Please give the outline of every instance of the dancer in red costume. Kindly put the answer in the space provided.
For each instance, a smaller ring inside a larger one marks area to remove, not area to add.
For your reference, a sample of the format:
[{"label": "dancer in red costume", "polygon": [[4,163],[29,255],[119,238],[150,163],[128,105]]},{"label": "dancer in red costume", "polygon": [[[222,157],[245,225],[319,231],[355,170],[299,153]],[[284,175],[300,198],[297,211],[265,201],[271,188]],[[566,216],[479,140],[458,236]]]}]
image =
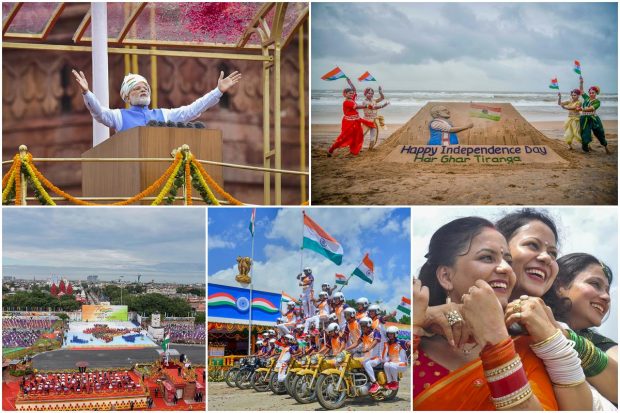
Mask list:
[{"label": "dancer in red costume", "polygon": [[356,88],[348,77],[347,79],[350,87],[343,90],[343,95],[346,99],[343,103],[343,117],[342,121],[341,132],[327,152],[330,157],[335,149],[348,146],[351,154],[358,155],[362,148],[363,142],[363,136],[362,123],[370,128],[376,128],[376,125],[372,122],[359,117],[358,109],[362,109],[368,107],[365,105],[357,105],[356,100]]}]

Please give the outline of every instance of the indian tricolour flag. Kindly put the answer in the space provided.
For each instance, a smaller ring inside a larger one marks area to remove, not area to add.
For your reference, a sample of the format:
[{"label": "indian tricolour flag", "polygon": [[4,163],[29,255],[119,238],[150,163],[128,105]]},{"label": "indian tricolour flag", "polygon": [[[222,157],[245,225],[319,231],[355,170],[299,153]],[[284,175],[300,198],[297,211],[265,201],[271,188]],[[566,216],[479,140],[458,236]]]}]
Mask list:
[{"label": "indian tricolour flag", "polygon": [[249,230],[251,233],[252,237],[254,236],[255,228],[255,224],[256,208],[253,208],[251,216],[251,218],[249,226]]},{"label": "indian tricolour flag", "polygon": [[167,333],[164,338],[164,339],[161,344],[162,350],[166,351],[169,347],[170,341],[170,335],[171,334]]},{"label": "indian tricolour flag", "polygon": [[335,283],[339,285],[347,285],[347,281],[346,276],[342,274],[336,273],[335,276]]},{"label": "indian tricolour flag", "polygon": [[340,243],[337,241],[317,224],[307,215],[303,211],[303,216],[304,224],[302,248],[314,251],[324,256],[339,266],[342,263],[343,249]]},{"label": "indian tricolour flag", "polygon": [[339,67],[335,67],[335,68],[328,72],[320,78],[323,80],[333,81],[342,78],[346,78],[346,76],[342,70]]},{"label": "indian tricolour flag", "polygon": [[367,71],[366,70],[358,79],[358,81],[362,82],[363,81],[376,81],[376,79]]},{"label": "indian tricolour flag", "polygon": [[470,117],[474,117],[492,120],[495,121],[499,121],[501,117],[501,107],[495,107],[486,105],[471,103],[470,106],[470,114],[469,112]]},{"label": "indian tricolour flag", "polygon": [[283,291],[282,290],[281,299],[283,303],[293,302],[296,303],[299,301],[292,296],[288,294],[287,294]]},{"label": "indian tricolour flag", "polygon": [[406,315],[410,315],[411,311],[411,301],[410,299],[406,297],[402,297],[401,302],[397,308],[400,311]]},{"label": "indian tricolour flag", "polygon": [[373,261],[369,258],[368,254],[366,254],[359,266],[353,271],[352,275],[355,275],[359,277],[363,280],[371,284],[373,283],[374,277],[374,265]]},{"label": "indian tricolour flag", "polygon": [[575,60],[574,63],[574,72],[580,75],[581,75],[581,66],[579,60]]}]

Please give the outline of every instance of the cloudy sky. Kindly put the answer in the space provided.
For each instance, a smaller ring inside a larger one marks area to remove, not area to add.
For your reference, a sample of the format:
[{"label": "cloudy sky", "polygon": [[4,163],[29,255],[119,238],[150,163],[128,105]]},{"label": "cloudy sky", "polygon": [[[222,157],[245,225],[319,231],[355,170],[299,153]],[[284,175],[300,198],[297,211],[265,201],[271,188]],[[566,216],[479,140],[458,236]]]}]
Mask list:
[{"label": "cloudy sky", "polygon": [[[560,241],[558,245],[560,256],[571,253],[580,252],[592,254],[610,266],[614,275],[610,292],[612,299],[612,304],[609,318],[602,325],[600,329],[601,333],[608,337],[618,340],[618,238],[617,234],[618,222],[618,215],[615,207],[598,207],[594,210],[591,208],[568,207],[545,209],[554,220],[558,229]],[[431,236],[440,226],[457,218],[468,216],[479,216],[484,217],[494,222],[510,211],[517,210],[521,208],[501,207],[421,207],[414,209],[412,214],[413,226],[413,236],[412,240],[413,250],[413,273],[417,273],[425,261],[424,256],[428,251],[428,246]]]},{"label": "cloudy sky", "polygon": [[162,282],[171,280],[181,283],[205,282],[205,213],[204,209],[178,208],[70,208],[2,208],[3,223],[2,230],[3,274],[25,278],[48,279],[52,274],[70,278],[86,279],[87,275],[96,274],[103,280],[117,279],[124,274],[126,280],[134,281],[137,274],[143,274],[142,281]]},{"label": "cloudy sky", "polygon": [[[398,305],[402,296],[410,294],[410,209],[372,208],[322,208],[314,207],[306,213],[342,245],[344,252],[342,265],[338,266],[313,251],[303,251],[303,266],[312,268],[315,279],[315,287],[324,282],[334,283],[336,272],[349,276],[363,258],[364,253],[368,252],[375,265],[375,280],[371,286],[356,277],[352,278],[349,285],[344,288],[343,292],[347,298],[367,297],[370,301],[383,300],[382,307],[392,310]],[[273,208],[258,208],[256,215],[256,226],[254,251],[254,288],[278,293],[282,291],[297,297],[300,291],[296,277],[301,270],[302,208],[277,209]],[[238,255],[251,256],[251,236],[248,228],[251,212],[250,208],[211,208],[208,212],[209,227],[208,232],[208,282],[238,286],[233,277],[238,274],[236,259]]]},{"label": "cloudy sky", "polygon": [[312,3],[312,89],[339,89],[345,86],[344,79],[328,82],[319,78],[337,65],[353,80],[367,70],[387,89],[466,91],[547,91],[551,77],[557,76],[562,90],[569,89],[568,84],[578,86],[577,75],[572,72],[574,59],[580,60],[586,84],[598,84],[603,92],[617,93],[617,3],[333,3]]}]

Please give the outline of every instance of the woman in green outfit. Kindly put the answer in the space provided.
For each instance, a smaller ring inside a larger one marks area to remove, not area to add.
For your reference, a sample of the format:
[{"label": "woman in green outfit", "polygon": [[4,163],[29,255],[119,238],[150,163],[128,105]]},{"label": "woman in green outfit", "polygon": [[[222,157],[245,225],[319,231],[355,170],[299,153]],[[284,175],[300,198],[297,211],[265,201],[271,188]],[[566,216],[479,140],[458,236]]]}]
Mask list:
[{"label": "woman in green outfit", "polygon": [[600,106],[600,102],[597,98],[597,95],[600,94],[600,88],[597,86],[591,86],[586,94],[583,87],[583,77],[580,76],[580,92],[581,90],[583,100],[582,109],[580,120],[580,125],[582,141],[582,148],[585,153],[590,151],[589,145],[592,140],[592,134],[594,134],[604,148],[607,154],[611,154],[611,153],[607,146],[607,142],[605,138],[605,134],[602,122],[596,111]]}]

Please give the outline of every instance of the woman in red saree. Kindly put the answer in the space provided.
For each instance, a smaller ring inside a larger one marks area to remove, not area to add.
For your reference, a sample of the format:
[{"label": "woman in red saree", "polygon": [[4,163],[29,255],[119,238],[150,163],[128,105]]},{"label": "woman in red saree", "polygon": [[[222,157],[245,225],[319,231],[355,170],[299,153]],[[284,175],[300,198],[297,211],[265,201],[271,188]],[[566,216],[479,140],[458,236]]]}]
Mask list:
[{"label": "woman in red saree", "polygon": [[362,148],[364,136],[362,125],[363,124],[370,128],[376,128],[375,123],[359,117],[358,109],[362,109],[368,107],[365,105],[358,105],[355,100],[357,96],[355,87],[349,78],[347,78],[350,88],[343,89],[343,95],[346,99],[343,103],[343,115],[340,134],[335,140],[328,151],[328,156],[332,155],[335,149],[349,146],[349,150],[352,155],[358,155]]}]

